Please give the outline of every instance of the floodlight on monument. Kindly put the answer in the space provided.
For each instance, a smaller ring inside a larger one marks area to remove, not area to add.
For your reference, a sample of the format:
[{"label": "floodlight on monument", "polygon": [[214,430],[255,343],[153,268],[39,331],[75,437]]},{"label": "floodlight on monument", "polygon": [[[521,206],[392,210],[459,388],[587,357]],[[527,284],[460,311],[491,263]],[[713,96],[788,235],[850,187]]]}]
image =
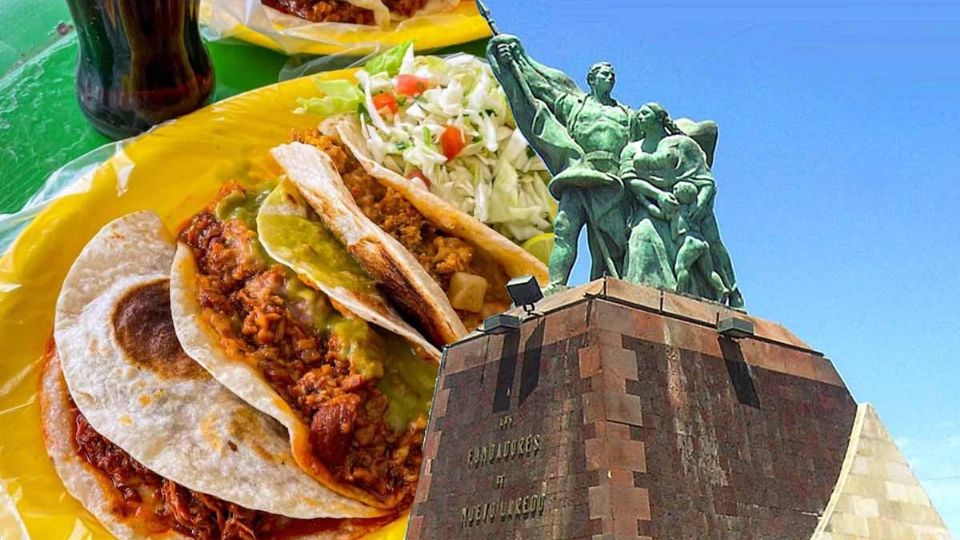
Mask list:
[{"label": "floodlight on monument", "polygon": [[535,304],[544,297],[539,284],[533,276],[521,276],[510,280],[506,286],[509,295],[516,306],[522,307],[527,314],[533,313]]},{"label": "floodlight on monument", "polygon": [[727,317],[719,320],[717,324],[717,330],[723,336],[733,339],[739,339],[755,336],[755,331],[753,322],[749,320],[735,317]]},{"label": "floodlight on monument", "polygon": [[504,313],[500,313],[486,318],[483,323],[483,329],[484,333],[493,334],[503,334],[514,331],[519,331],[520,327],[520,318],[514,315]]}]

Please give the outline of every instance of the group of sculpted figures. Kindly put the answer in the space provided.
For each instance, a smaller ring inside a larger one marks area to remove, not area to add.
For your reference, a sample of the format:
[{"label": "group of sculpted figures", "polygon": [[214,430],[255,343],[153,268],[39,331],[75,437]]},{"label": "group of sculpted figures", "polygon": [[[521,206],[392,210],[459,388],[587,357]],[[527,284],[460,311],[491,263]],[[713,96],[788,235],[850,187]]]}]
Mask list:
[{"label": "group of sculpted figures", "polygon": [[577,243],[581,230],[586,226],[592,259],[591,280],[607,275],[721,302],[742,309],[743,299],[736,282],[730,257],[722,242],[713,208],[716,189],[711,167],[718,131],[715,122],[673,121],[661,104],[650,102],[635,111],[611,98],[616,72],[609,63],[596,63],[586,77],[591,92],[585,93],[566,74],[532,60],[514,36],[500,34],[490,40],[488,59],[505,92],[519,127],[553,176],[548,188],[560,204],[554,224],[555,245],[549,261],[550,282],[545,292],[554,292],[566,285],[577,257]]}]

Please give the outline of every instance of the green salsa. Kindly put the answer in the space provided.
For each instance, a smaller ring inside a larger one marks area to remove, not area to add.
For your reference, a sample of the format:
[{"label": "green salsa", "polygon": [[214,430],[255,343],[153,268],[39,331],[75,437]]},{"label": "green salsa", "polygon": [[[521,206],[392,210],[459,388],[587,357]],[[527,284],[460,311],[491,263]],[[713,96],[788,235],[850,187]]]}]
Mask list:
[{"label": "green salsa", "polygon": [[435,364],[423,359],[405,339],[377,328],[360,319],[344,317],[333,308],[325,294],[310,287],[296,276],[301,276],[310,282],[333,288],[338,286],[359,293],[376,293],[375,283],[353,259],[342,243],[329,232],[292,184],[282,180],[271,192],[247,195],[228,202],[226,197],[217,208],[217,213],[246,221],[254,217],[259,242],[271,256],[293,272],[286,281],[286,295],[289,302],[311,319],[315,331],[318,335],[336,337],[341,347],[340,356],[349,359],[354,370],[367,379],[379,378],[378,388],[388,399],[387,423],[393,430],[402,431],[420,416],[428,416],[438,369]]},{"label": "green salsa", "polygon": [[[253,231],[257,231],[257,215],[263,202],[272,191],[275,183],[262,183],[246,189],[233,191],[219,201],[214,212],[218,220],[225,222],[232,220],[237,220],[244,224],[247,228]],[[257,259],[269,265],[276,263],[265,250],[260,241],[252,242],[252,252]]]},{"label": "green salsa", "polygon": [[275,183],[271,182],[256,185],[243,191],[239,190],[233,191],[219,201],[215,209],[215,214],[218,219],[223,222],[233,219],[239,220],[252,230],[257,231],[257,216],[262,204],[274,189]]},{"label": "green salsa", "polygon": [[284,296],[289,306],[297,310],[311,320],[313,331],[319,335],[324,335],[330,323],[330,319],[338,316],[324,294],[309,287],[291,272],[287,271],[286,275]]},{"label": "green salsa", "polygon": [[263,201],[256,218],[260,242],[273,257],[300,275],[317,284],[330,287],[341,287],[356,292],[375,293],[375,283],[360,267],[341,243],[326,228],[293,186],[283,180]]},{"label": "green salsa", "polygon": [[382,338],[371,326],[364,321],[357,319],[348,319],[338,315],[335,320],[331,320],[328,326],[329,332],[338,339],[341,347],[340,353],[342,357],[350,359],[351,365],[355,371],[367,379],[379,378],[383,376],[385,357]]},{"label": "green salsa", "polygon": [[377,387],[388,399],[387,423],[395,430],[402,430],[419,416],[428,417],[439,367],[435,364],[420,357],[404,339],[394,335],[385,336],[386,343],[385,350],[390,360],[384,363],[384,374]]}]

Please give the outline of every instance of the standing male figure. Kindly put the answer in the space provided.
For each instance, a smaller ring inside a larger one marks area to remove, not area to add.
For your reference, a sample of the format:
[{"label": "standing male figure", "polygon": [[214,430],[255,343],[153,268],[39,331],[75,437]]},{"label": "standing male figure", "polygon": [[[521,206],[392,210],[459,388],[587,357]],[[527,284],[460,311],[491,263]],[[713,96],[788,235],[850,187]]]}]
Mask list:
[{"label": "standing male figure", "polygon": [[571,79],[561,72],[538,63],[529,57],[515,36],[499,35],[490,40],[488,58],[498,79],[504,88],[519,128],[553,174],[548,190],[560,203],[554,224],[555,244],[549,262],[549,293],[567,284],[577,253],[577,239],[584,226],[588,226],[588,241],[593,261],[591,280],[607,275],[621,277],[627,246],[628,198],[624,197],[624,185],[618,174],[620,152],[634,138],[633,112],[610,96],[616,80],[613,66],[603,61],[591,67],[586,78],[591,92],[585,93]]}]

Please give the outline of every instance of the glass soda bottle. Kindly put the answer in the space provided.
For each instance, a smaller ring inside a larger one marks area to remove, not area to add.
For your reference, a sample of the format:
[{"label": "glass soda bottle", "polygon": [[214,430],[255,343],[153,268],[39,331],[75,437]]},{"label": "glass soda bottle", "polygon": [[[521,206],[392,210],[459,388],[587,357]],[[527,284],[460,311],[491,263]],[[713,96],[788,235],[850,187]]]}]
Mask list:
[{"label": "glass soda bottle", "polygon": [[192,111],[206,104],[211,97],[214,84],[212,63],[199,34],[198,21],[199,0],[67,0],[78,33],[79,51],[76,86],[80,108],[98,131],[114,139],[136,135],[156,124]]}]

